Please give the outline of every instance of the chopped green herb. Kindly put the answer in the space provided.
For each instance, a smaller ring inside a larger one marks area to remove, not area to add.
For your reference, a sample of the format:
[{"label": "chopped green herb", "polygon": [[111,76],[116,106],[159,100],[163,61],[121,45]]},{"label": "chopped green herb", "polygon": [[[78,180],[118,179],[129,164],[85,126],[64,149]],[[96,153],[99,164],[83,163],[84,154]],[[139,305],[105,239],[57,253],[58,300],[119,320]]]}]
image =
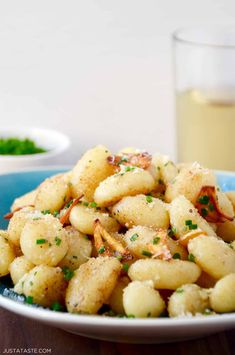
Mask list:
[{"label": "chopped green herb", "polygon": [[42,218],[38,217],[34,217],[33,220],[40,220]]},{"label": "chopped green herb", "polygon": [[178,290],[177,288],[175,292],[178,293],[183,293],[185,291],[181,288],[178,288]]},{"label": "chopped green herb", "polygon": [[34,141],[27,138],[25,139],[21,139],[14,137],[10,138],[0,138],[0,155],[26,155],[33,154],[42,153],[46,152],[46,150],[40,147],[38,147]]},{"label": "chopped green herb", "polygon": [[185,223],[186,226],[188,226],[192,225],[192,220],[186,220]]},{"label": "chopped green herb", "polygon": [[206,217],[208,214],[208,210],[206,208],[202,208],[201,211],[201,213],[202,217]]},{"label": "chopped green herb", "polygon": [[124,156],[122,157],[121,157],[120,161],[116,164],[119,165],[120,165],[125,162],[128,162],[128,158]]},{"label": "chopped green herb", "polygon": [[73,202],[73,199],[69,201],[65,206],[66,209],[70,207]]},{"label": "chopped green herb", "polygon": [[128,272],[129,266],[129,264],[125,263],[123,265],[123,270],[126,272]]},{"label": "chopped green herb", "polygon": [[63,241],[58,237],[56,235],[55,239],[55,243],[58,247],[61,243]]},{"label": "chopped green herb", "polygon": [[136,167],[130,166],[126,166],[125,168],[125,172],[127,172],[135,170]]},{"label": "chopped green herb", "polygon": [[176,233],[176,231],[177,231],[175,227],[173,227],[169,229],[168,230],[167,232],[169,237],[174,237]]},{"label": "chopped green herb", "polygon": [[84,202],[82,203],[84,207],[85,206],[88,207],[89,205],[89,203],[88,202]]},{"label": "chopped green herb", "polygon": [[147,203],[152,203],[153,201],[153,199],[151,195],[147,195],[146,198]]},{"label": "chopped green herb", "polygon": [[205,205],[207,205],[209,203],[210,199],[210,197],[206,195],[202,196],[200,196],[198,200],[199,203]]},{"label": "chopped green herb", "polygon": [[103,254],[105,251],[105,246],[103,246],[99,248],[98,252],[99,254]]},{"label": "chopped green herb", "polygon": [[188,256],[188,260],[192,262],[195,262],[195,256],[191,253],[189,253]]},{"label": "chopped green herb", "polygon": [[122,259],[122,255],[117,255],[116,257],[120,262]]},{"label": "chopped green herb", "polygon": [[30,285],[33,286],[33,282],[31,281],[30,280]]},{"label": "chopped green herb", "polygon": [[47,243],[47,240],[45,239],[37,239],[36,242],[36,244],[43,244]]},{"label": "chopped green herb", "polygon": [[48,214],[50,214],[51,213],[49,209],[45,210],[42,210],[41,213],[45,215]]},{"label": "chopped green herb", "polygon": [[215,209],[214,205],[211,203],[210,202],[209,206],[208,206],[210,211],[213,212]]},{"label": "chopped green herb", "polygon": [[132,314],[130,314],[126,316],[128,317],[126,318],[134,318],[136,317]]},{"label": "chopped green herb", "polygon": [[90,202],[89,206],[93,208],[96,208],[97,207],[97,203],[95,202]]},{"label": "chopped green herb", "polygon": [[208,308],[206,308],[203,313],[205,315],[211,315],[212,314],[212,310],[211,310]]},{"label": "chopped green herb", "polygon": [[57,217],[59,215],[59,211],[54,211],[53,214],[54,217]]},{"label": "chopped green herb", "polygon": [[64,279],[67,281],[71,280],[71,279],[74,275],[74,271],[69,269],[68,267],[63,267],[62,270],[64,274]]},{"label": "chopped green herb", "polygon": [[192,230],[194,230],[198,228],[198,225],[196,224],[191,224],[190,226],[189,224],[189,229]]},{"label": "chopped green herb", "polygon": [[27,296],[25,302],[29,304],[33,304],[33,297],[31,296]]},{"label": "chopped green herb", "polygon": [[155,237],[153,240],[153,244],[155,245],[158,244],[161,238],[159,237]]},{"label": "chopped green herb", "polygon": [[148,251],[144,250],[142,251],[142,255],[149,257],[153,256],[152,255],[152,253]]},{"label": "chopped green herb", "polygon": [[134,234],[130,237],[130,241],[134,241],[140,236],[136,233]]},{"label": "chopped green herb", "polygon": [[62,309],[62,307],[60,303],[56,301],[51,305],[51,309],[54,311],[61,311]]},{"label": "chopped green herb", "polygon": [[179,253],[175,253],[173,256],[173,259],[181,259],[181,257]]}]

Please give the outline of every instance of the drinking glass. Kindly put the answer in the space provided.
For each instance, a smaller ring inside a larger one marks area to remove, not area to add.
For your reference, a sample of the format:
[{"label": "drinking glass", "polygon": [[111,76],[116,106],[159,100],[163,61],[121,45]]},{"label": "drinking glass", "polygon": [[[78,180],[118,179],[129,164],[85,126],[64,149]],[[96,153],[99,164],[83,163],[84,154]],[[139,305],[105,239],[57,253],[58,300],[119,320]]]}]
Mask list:
[{"label": "drinking glass", "polygon": [[203,165],[210,168],[228,170],[235,170],[235,27],[194,27],[192,28],[180,29],[174,32],[173,39],[175,70],[177,139],[178,162],[188,162],[197,161]]}]

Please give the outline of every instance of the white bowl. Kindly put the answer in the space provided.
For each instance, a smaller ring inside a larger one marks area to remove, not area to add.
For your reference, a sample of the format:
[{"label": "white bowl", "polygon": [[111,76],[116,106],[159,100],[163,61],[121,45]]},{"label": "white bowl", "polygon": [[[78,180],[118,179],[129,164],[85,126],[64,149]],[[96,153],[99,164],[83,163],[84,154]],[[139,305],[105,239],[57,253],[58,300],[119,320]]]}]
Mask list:
[{"label": "white bowl", "polygon": [[0,155],[0,172],[6,172],[15,171],[24,168],[39,166],[45,166],[54,164],[58,163],[58,158],[68,149],[70,145],[69,137],[55,130],[34,127],[30,128],[12,127],[8,128],[0,129],[0,138],[7,138],[14,137],[23,139],[28,138],[32,140],[40,147],[44,148],[47,152],[25,155]]}]

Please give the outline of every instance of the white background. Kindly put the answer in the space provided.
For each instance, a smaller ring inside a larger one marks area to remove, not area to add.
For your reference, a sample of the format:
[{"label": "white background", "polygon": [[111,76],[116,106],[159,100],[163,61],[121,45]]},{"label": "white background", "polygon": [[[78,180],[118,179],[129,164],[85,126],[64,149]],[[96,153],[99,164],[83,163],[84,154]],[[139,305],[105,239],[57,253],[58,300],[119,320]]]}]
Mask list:
[{"label": "white background", "polygon": [[234,24],[235,16],[235,0],[227,0],[82,0],[71,1],[47,0],[16,0],[0,0],[0,122],[2,127],[11,125],[52,127],[68,134],[73,141],[73,148],[66,160],[67,164],[74,161],[86,148],[100,142],[107,144],[112,150],[122,146],[133,145],[153,151],[160,151],[175,156],[174,106],[172,71],[172,59],[170,35],[175,28],[184,26],[203,24]]}]

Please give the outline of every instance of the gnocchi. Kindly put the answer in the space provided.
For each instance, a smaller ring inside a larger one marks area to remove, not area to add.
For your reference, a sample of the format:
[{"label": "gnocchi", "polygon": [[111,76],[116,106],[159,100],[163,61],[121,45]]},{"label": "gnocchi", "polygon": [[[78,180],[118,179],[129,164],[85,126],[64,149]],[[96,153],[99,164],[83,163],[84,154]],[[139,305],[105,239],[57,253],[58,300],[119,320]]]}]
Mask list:
[{"label": "gnocchi", "polygon": [[10,277],[16,293],[24,295],[25,303],[36,304],[58,311],[63,310],[76,314],[92,314],[116,317],[154,318],[163,316],[174,317],[182,317],[231,312],[235,312],[235,224],[234,219],[235,191],[225,193],[219,189],[214,172],[201,166],[197,163],[176,165],[167,156],[159,154],[151,155],[147,152],[132,148],[124,148],[114,155],[104,145],[99,145],[87,151],[70,171],[47,178],[35,190],[18,197],[13,201],[10,212],[3,217],[10,220],[7,230],[0,230],[0,276]]}]

